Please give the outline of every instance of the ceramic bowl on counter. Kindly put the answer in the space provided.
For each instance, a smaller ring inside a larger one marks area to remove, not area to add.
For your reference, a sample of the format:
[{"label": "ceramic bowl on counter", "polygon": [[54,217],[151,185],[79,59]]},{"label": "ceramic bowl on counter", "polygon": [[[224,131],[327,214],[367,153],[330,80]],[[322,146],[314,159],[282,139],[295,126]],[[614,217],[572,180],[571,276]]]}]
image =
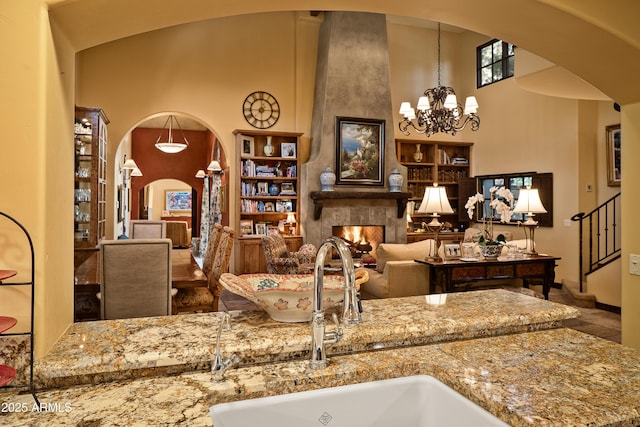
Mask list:
[{"label": "ceramic bowl on counter", "polygon": [[[311,320],[313,297],[314,276],[310,274],[296,275],[283,275],[262,273],[237,275],[225,272],[220,278],[220,282],[224,288],[251,301],[269,314],[272,319],[281,322],[306,322]],[[323,309],[327,309],[342,301],[344,294],[344,277],[340,275],[329,275],[325,274],[323,282]],[[368,280],[367,270],[356,270],[356,288]]]}]

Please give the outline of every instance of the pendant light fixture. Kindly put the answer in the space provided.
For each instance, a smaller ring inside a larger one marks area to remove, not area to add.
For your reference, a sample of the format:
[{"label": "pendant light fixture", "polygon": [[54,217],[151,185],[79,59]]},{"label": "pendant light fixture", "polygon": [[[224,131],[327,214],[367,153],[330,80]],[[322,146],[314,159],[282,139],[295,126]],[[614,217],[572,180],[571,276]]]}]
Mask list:
[{"label": "pendant light fixture", "polygon": [[440,23],[438,23],[438,64],[437,73],[438,87],[427,89],[419,100],[415,111],[409,102],[401,102],[400,114],[405,117],[399,123],[399,129],[406,135],[410,135],[410,127],[417,133],[423,134],[427,137],[438,132],[448,133],[454,135],[470,124],[472,132],[479,129],[480,119],[477,114],[478,104],[474,96],[467,96],[464,111],[458,102],[453,87],[441,86],[440,57],[440,40],[441,36]]},{"label": "pendant light fixture", "polygon": [[[156,148],[166,153],[173,154],[180,152],[187,148],[188,144],[188,141],[185,136],[176,117],[173,115],[169,115],[163,126],[163,129],[160,134],[155,144]],[[177,142],[173,140],[173,121],[175,121],[177,129],[181,132],[183,142]],[[165,132],[165,127],[166,129],[168,124],[168,136],[165,142],[161,142]]]}]

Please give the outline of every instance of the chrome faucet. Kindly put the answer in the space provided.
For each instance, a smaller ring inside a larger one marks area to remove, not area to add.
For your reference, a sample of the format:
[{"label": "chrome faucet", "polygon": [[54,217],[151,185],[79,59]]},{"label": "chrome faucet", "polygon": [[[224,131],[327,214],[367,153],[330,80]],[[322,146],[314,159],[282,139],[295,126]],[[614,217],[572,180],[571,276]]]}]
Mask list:
[{"label": "chrome faucet", "polygon": [[326,367],[325,343],[336,343],[341,339],[343,332],[336,315],[332,315],[338,327],[335,333],[325,333],[326,327],[325,314],[322,306],[323,298],[324,259],[329,250],[336,249],[341,259],[344,277],[344,294],[342,316],[342,322],[350,324],[355,324],[361,322],[361,317],[355,283],[355,271],[352,258],[347,244],[341,238],[331,237],[325,240],[318,250],[314,270],[314,288],[313,297],[312,330],[311,369],[322,369]]},{"label": "chrome faucet", "polygon": [[222,317],[217,334],[215,354],[212,364],[212,380],[218,382],[224,381],[224,373],[227,368],[239,364],[240,360],[238,356],[234,353],[227,360],[223,360],[220,349],[220,342],[222,330],[224,327],[227,331],[231,330],[230,316],[228,312],[222,312]]}]

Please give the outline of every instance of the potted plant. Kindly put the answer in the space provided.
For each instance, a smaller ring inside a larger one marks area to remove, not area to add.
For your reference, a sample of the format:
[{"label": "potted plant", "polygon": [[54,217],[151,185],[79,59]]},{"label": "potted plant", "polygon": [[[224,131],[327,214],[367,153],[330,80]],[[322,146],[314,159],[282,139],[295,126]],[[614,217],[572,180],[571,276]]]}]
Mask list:
[{"label": "potted plant", "polygon": [[[483,220],[483,230],[478,242],[482,255],[486,258],[497,258],[500,254],[502,250],[502,246],[506,243],[506,239],[502,233],[494,237],[494,215],[499,215],[501,224],[509,222],[513,213],[514,197],[511,191],[504,186],[500,187],[493,186],[489,189],[490,195],[489,211]],[[473,215],[477,204],[484,204],[486,199],[484,194],[478,193],[470,197],[465,205],[470,219],[473,219]]]}]

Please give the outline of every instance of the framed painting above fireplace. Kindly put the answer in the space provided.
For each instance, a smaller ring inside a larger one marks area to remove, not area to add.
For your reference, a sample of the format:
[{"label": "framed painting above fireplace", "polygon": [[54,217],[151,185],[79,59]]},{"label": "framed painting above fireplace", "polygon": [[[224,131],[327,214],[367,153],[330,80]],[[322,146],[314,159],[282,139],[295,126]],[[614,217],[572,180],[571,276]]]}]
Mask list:
[{"label": "framed painting above fireplace", "polygon": [[337,116],[336,121],[336,185],[365,185],[380,186],[384,185],[384,149],[385,121],[377,119],[354,118]]}]

